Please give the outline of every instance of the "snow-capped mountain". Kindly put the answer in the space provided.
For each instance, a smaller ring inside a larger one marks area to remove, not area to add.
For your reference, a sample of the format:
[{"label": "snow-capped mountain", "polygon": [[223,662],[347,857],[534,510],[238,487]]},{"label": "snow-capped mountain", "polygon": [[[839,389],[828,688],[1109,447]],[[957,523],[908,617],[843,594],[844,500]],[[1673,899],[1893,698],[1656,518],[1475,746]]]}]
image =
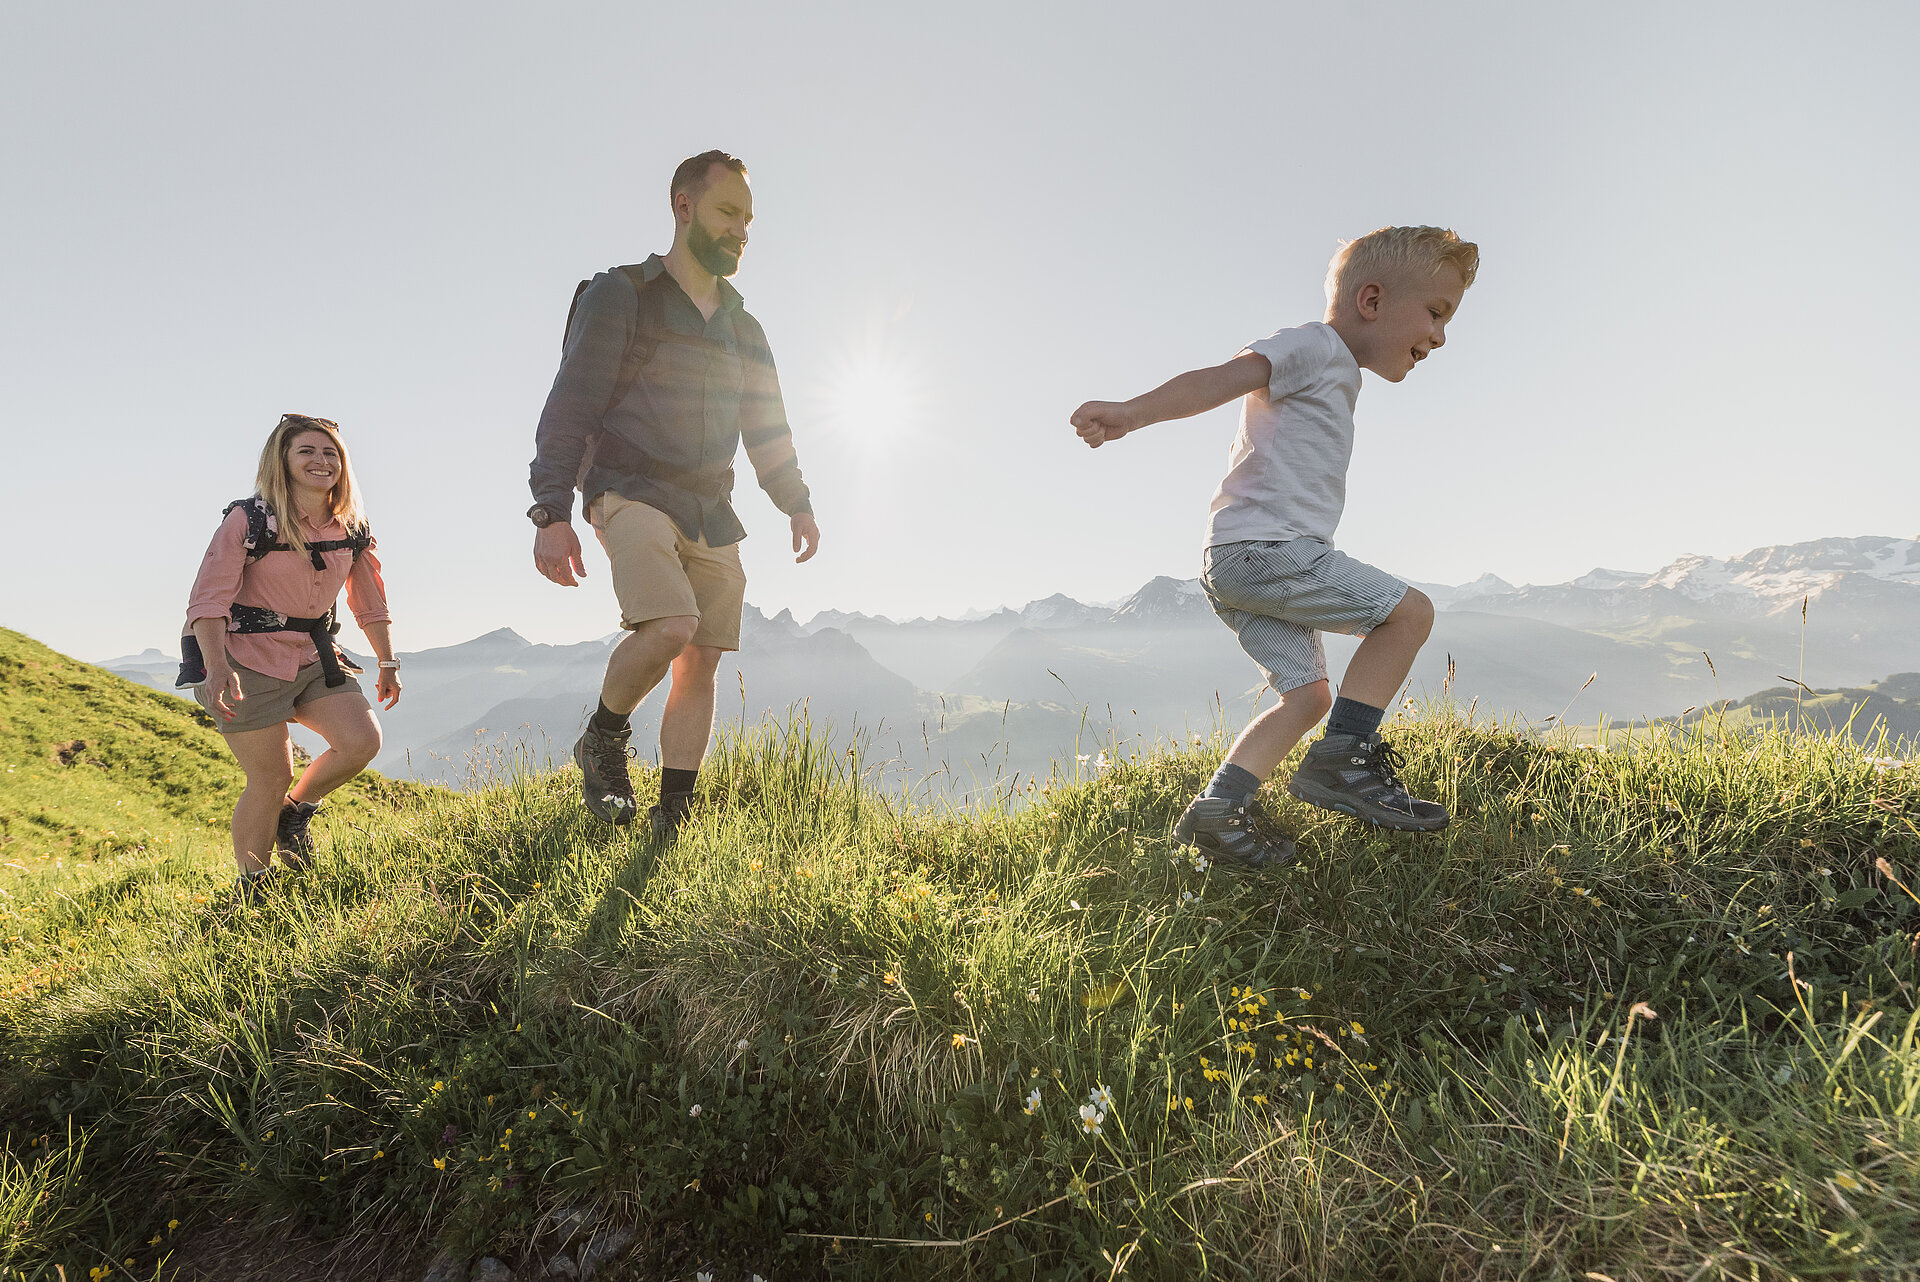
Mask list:
[{"label": "snow-capped mountain", "polygon": [[1169,576],[1158,576],[1150,581],[1111,612],[1109,617],[1113,623],[1155,626],[1213,620],[1213,612],[1198,579],[1175,579]]}]

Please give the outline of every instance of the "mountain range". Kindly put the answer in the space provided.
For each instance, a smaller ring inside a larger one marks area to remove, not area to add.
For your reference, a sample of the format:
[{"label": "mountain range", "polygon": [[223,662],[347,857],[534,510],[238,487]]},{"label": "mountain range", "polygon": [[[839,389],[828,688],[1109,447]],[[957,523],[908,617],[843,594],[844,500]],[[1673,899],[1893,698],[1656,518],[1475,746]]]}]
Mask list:
[{"label": "mountain range", "polygon": [[[907,620],[827,610],[805,622],[747,607],[741,649],[721,669],[721,722],[803,711],[814,724],[861,735],[884,776],[966,793],[1076,764],[1115,739],[1139,744],[1239,728],[1262,696],[1259,673],[1214,616],[1197,581],[1158,577],[1116,605],[1090,605],[1061,594],[972,618]],[[1414,668],[1408,694],[1415,699],[1445,692],[1462,704],[1530,722],[1667,717],[1795,680],[1811,686],[1859,687],[1920,667],[1920,540],[1866,536],[1766,547],[1729,560],[1687,555],[1652,573],[1596,569],[1567,583],[1516,587],[1490,574],[1458,586],[1419,584],[1438,607],[1432,638]],[[387,743],[375,766],[388,773],[456,783],[506,766],[517,752],[538,761],[563,760],[597,688],[613,636],[567,645],[537,645],[504,628],[456,645],[402,655],[407,691],[399,707],[382,714]],[[123,676],[171,689],[175,660],[153,649],[102,664]],[[657,693],[636,716],[636,744],[649,743],[657,730]],[[1336,677],[1357,641],[1328,635],[1328,663]]]}]

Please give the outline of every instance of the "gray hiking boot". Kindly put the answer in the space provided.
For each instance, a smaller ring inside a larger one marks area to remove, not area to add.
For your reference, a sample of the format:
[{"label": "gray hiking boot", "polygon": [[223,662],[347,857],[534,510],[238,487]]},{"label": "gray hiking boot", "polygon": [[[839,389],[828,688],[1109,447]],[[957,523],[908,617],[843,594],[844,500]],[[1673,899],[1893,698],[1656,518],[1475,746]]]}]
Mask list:
[{"label": "gray hiking boot", "polygon": [[252,874],[242,873],[236,876],[233,889],[234,899],[237,905],[252,906],[260,903],[273,881],[273,870],[269,867]]},{"label": "gray hiking boot", "polygon": [[651,839],[654,843],[662,846],[671,845],[677,838],[679,830],[688,817],[689,807],[683,804],[662,803],[650,807],[647,815]]},{"label": "gray hiking boot", "polygon": [[313,854],[313,842],[309,826],[312,818],[319,808],[319,803],[302,803],[289,798],[284,803],[276,826],[276,844],[282,860],[289,869],[304,870],[311,866]]},{"label": "gray hiking boot", "polygon": [[1246,868],[1274,868],[1289,862],[1295,857],[1295,843],[1270,829],[1264,816],[1253,805],[1244,805],[1231,799],[1201,796],[1191,802],[1173,828],[1174,844],[1196,848],[1214,861]]},{"label": "gray hiking boot", "polygon": [[637,815],[637,806],[628,769],[630,726],[615,732],[598,730],[590,722],[573,749],[573,756],[583,775],[582,792],[585,805],[596,817],[616,825],[630,824]]},{"label": "gray hiking boot", "polygon": [[1451,818],[1443,806],[1411,797],[1395,776],[1406,763],[1398,752],[1376,735],[1329,734],[1311,746],[1297,772],[1288,783],[1288,793],[1301,801],[1391,830],[1425,832],[1445,828]]}]

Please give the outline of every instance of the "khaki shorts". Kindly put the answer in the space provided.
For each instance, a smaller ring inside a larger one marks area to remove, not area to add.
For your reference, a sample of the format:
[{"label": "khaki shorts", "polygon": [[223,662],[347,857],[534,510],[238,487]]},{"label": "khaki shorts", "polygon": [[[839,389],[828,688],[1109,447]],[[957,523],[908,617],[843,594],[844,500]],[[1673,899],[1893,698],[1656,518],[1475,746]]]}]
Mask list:
[{"label": "khaki shorts", "polygon": [[738,650],[746,580],[737,544],[713,549],[703,539],[688,540],[669,516],[658,509],[608,491],[594,498],[588,515],[611,562],[613,587],[621,610],[623,628],[631,630],[654,619],[695,615],[699,621],[690,645]]},{"label": "khaki shorts", "polygon": [[281,680],[236,663],[232,665],[240,680],[242,695],[231,720],[224,719],[213,702],[208,682],[192,686],[194,697],[213,719],[221,733],[232,734],[274,727],[295,720],[297,709],[320,699],[344,693],[365,694],[350,672],[344,685],[332,687],[326,686],[322,665],[316,661],[300,668],[292,680]]}]

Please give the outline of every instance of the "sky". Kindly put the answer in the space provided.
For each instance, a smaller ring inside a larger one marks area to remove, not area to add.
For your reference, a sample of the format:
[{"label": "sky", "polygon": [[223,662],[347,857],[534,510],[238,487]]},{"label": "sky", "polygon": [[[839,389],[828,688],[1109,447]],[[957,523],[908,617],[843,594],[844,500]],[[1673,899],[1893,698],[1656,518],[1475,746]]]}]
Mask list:
[{"label": "sky", "polygon": [[817,558],[794,566],[783,519],[740,468],[749,600],[767,611],[948,614],[1064,593],[1089,601],[1120,598],[1156,574],[1197,574],[1206,510],[1237,422],[1232,406],[1087,451],[1066,421],[1082,400],[1124,398],[1324,311],[1324,268],[1338,241],[1393,222],[1447,225],[1481,246],[1482,268],[1439,352],[1399,385],[1365,379],[1340,547],[1412,580],[1541,582],[1832,535],[1916,535],[1914,345],[1920,257],[1902,239],[1920,202],[1910,57],[1920,38],[1915,5],[1393,3],[654,5],[650,4],[10,5],[0,10],[1,504],[9,547],[0,621],[85,659],[174,646],[193,573],[225,503],[248,492],[261,442],[283,411],[341,423],[381,546],[400,650],[449,644],[507,625],[535,642],[572,642],[613,632],[618,617],[597,547],[584,588],[559,589],[532,570],[526,467],[576,281],[669,247],[668,176],[682,157],[717,146],[748,161],[758,217],[736,283],[769,334],[824,539]]}]

